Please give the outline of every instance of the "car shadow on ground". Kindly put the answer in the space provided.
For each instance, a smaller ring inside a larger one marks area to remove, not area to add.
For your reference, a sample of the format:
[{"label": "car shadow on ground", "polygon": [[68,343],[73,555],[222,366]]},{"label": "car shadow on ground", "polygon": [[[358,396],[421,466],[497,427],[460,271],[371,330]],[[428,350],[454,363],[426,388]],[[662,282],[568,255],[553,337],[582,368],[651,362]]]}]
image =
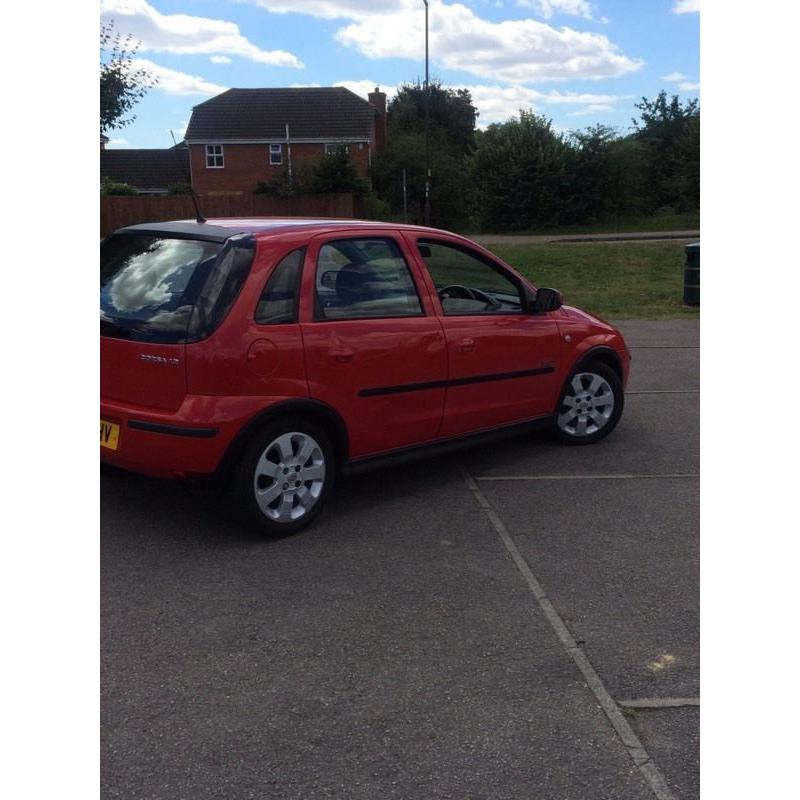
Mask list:
[{"label": "car shadow on ground", "polygon": [[[268,544],[273,541],[241,518],[236,509],[233,494],[229,489],[207,480],[189,481],[159,479],[111,468],[102,468],[101,473],[101,517],[104,529],[116,530],[115,517],[127,520],[128,537],[132,531],[143,536],[157,532],[159,536],[184,538],[191,535],[199,543],[231,546],[251,546],[256,543]],[[430,487],[453,483],[455,490],[466,491],[462,477],[462,467],[466,459],[481,460],[482,455],[506,461],[512,469],[515,461],[537,449],[559,448],[544,432],[534,432],[489,443],[467,445],[451,453],[365,467],[339,478],[321,518],[314,522],[308,530],[321,525],[346,525],[349,518],[382,503],[421,502]]]}]

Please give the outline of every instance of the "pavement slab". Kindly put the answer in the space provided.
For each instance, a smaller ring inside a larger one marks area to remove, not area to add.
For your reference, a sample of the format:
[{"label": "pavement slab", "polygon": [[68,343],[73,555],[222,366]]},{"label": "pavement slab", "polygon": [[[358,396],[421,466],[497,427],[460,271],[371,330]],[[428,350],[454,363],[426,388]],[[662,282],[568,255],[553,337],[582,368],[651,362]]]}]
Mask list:
[{"label": "pavement slab", "polygon": [[682,800],[695,800],[700,797],[700,708],[681,708],[652,711],[639,711],[626,715],[652,757],[659,765],[671,789]]},{"label": "pavement slab", "polygon": [[[697,474],[699,470],[699,394],[644,394],[628,396],[622,418],[616,430],[604,440],[588,447],[566,447],[542,433],[519,436],[488,445],[466,449],[462,457],[473,477],[579,475],[583,476],[629,474],[639,475],[680,474]],[[517,486],[517,491],[526,491]]]},{"label": "pavement slab", "polygon": [[[677,350],[664,348],[648,350],[640,349],[632,349],[632,360],[627,392],[631,393],[659,391],[672,394],[680,392],[698,392],[700,388],[700,353],[699,349]],[[676,352],[680,352],[680,357],[676,359]]]},{"label": "pavement slab", "polygon": [[[654,797],[571,659],[565,651],[460,473],[463,466],[475,479],[614,699],[698,696],[698,478],[699,464],[698,323],[694,320],[619,323],[635,357],[625,412],[614,435],[592,447],[563,447],[540,435],[518,437],[443,457],[354,476],[339,486],[322,518],[296,537],[267,541],[230,515],[230,498],[203,485],[184,485],[116,472],[102,477],[102,797],[146,800],[381,798],[620,800]],[[624,711],[636,733],[680,800],[699,794],[698,708]]]},{"label": "pavement slab", "polygon": [[697,527],[699,492],[698,479],[643,480],[531,482],[522,492],[511,482],[482,482],[481,488],[494,509],[498,511],[526,560],[575,638],[583,643],[584,650],[615,699],[650,697],[691,697],[699,695],[699,621],[698,610],[699,554]]},{"label": "pavement slab", "polygon": [[700,319],[671,319],[669,320],[622,320],[613,322],[621,331],[629,347],[636,348],[660,348],[664,347],[681,348],[700,347]]},{"label": "pavement slab", "polygon": [[436,460],[423,471],[414,466],[364,476],[344,484],[323,520],[299,536],[268,543],[229,522],[217,496],[205,489],[129,476],[104,477],[102,498],[103,560],[103,796],[109,798],[455,798],[610,798],[649,798],[650,792],[571,662],[535,605],[451,460]]}]

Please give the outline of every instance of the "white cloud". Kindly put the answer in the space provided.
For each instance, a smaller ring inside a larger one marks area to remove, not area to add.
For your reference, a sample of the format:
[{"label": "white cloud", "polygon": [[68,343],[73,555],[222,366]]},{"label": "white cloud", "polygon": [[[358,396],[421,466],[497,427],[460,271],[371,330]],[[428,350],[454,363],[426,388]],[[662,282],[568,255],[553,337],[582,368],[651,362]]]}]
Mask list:
[{"label": "white cloud", "polygon": [[497,85],[466,85],[452,87],[469,89],[473,102],[479,112],[478,127],[484,127],[493,123],[503,122],[518,114],[521,109],[533,108],[538,114],[543,111],[542,106],[586,106],[576,111],[577,116],[582,112],[591,113],[585,110],[594,106],[594,111],[605,110],[613,110],[615,102],[630,99],[630,96],[552,91],[545,93],[523,86],[502,87]]},{"label": "white cloud", "polygon": [[231,59],[226,56],[211,56],[210,61],[215,64],[228,64],[232,63],[232,59]]},{"label": "white cloud", "polygon": [[[369,14],[386,14],[396,11],[398,6],[398,0],[296,0],[250,0],[260,7],[274,13],[298,13],[325,19],[360,19]],[[422,2],[418,2],[413,5],[418,9],[422,7]]]},{"label": "white cloud", "polygon": [[545,19],[549,19],[558,13],[562,14],[582,17],[586,19],[592,19],[592,4],[584,0],[516,0],[517,6],[532,9]]},{"label": "white cloud", "polygon": [[696,91],[700,90],[700,82],[681,82],[678,88],[683,91]]},{"label": "white cloud", "polygon": [[668,74],[661,76],[661,80],[668,82],[679,82],[686,79],[686,76],[679,72],[675,71]]},{"label": "white cloud", "polygon": [[[442,4],[431,7],[431,50],[435,62],[443,67],[513,84],[570,79],[597,79],[614,77],[639,69],[644,62],[624,56],[603,34],[576,31],[567,27],[556,29],[544,23],[528,19],[493,22],[479,18],[472,10],[460,3]],[[368,16],[341,29],[335,35],[337,40],[371,58],[403,57],[420,61],[424,54],[424,17],[401,11],[392,14]]]},{"label": "white cloud", "polygon": [[672,13],[676,14],[695,13],[700,13],[700,0],[678,0],[672,9]]},{"label": "white cloud", "polygon": [[215,95],[227,90],[227,88],[213,83],[203,78],[167,68],[146,59],[133,59],[132,66],[136,69],[146,69],[150,74],[159,79],[155,89],[171,95]]},{"label": "white cloud", "polygon": [[613,105],[603,104],[591,104],[585,108],[575,112],[571,112],[569,116],[586,116],[598,113],[606,113],[614,110]]},{"label": "white cloud", "polygon": [[281,50],[265,51],[256,46],[241,34],[237,25],[229,21],[180,14],[166,15],[162,14],[145,0],[101,0],[101,20],[105,22],[114,21],[116,30],[123,35],[130,34],[136,40],[141,42],[140,52],[166,52],[179,55],[231,55],[245,58],[255,62],[269,65],[302,68],[302,63],[294,54]]},{"label": "white cloud", "polygon": [[131,143],[127,139],[119,137],[121,138],[112,138],[107,142],[106,147],[108,149],[123,149],[131,147]]},{"label": "white cloud", "polygon": [[364,99],[368,99],[368,95],[375,90],[376,86],[387,95],[387,104],[396,95],[397,91],[396,87],[392,86],[381,86],[378,82],[369,80],[343,80],[333,84],[334,86],[346,88]]},{"label": "white cloud", "polygon": [[[624,55],[605,35],[592,32],[583,32],[564,27],[557,29],[543,22],[531,19],[515,19],[496,22],[482,18],[463,3],[442,1],[430,5],[430,52],[435,65],[441,68],[464,71],[489,80],[498,80],[511,84],[570,79],[599,79],[619,76],[639,69],[644,62]],[[349,21],[335,33],[336,40],[370,58],[406,58],[420,61],[424,55],[424,13],[420,0],[249,0],[267,10],[277,13],[295,13],[330,19],[340,19]],[[590,4],[574,0],[548,0],[550,6],[579,8]]]}]

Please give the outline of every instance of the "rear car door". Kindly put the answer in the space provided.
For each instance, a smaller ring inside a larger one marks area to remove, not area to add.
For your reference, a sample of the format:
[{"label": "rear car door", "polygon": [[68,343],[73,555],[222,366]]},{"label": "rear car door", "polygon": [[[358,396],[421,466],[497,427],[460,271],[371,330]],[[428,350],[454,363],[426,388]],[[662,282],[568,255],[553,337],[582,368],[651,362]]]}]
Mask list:
[{"label": "rear car door", "polygon": [[317,236],[309,243],[303,277],[301,320],[310,396],[332,406],[344,419],[350,438],[350,457],[355,458],[435,439],[438,433],[444,408],[447,355],[442,327],[422,279],[420,269],[402,237],[395,231],[376,228],[367,234],[344,231]]},{"label": "rear car door", "polygon": [[557,325],[551,314],[531,314],[526,309],[525,292],[520,278],[487,253],[470,247],[461,240],[406,233],[427,273],[431,293],[439,309],[447,343],[449,377],[441,436],[450,436],[526,420],[551,413],[556,401],[560,338]]}]

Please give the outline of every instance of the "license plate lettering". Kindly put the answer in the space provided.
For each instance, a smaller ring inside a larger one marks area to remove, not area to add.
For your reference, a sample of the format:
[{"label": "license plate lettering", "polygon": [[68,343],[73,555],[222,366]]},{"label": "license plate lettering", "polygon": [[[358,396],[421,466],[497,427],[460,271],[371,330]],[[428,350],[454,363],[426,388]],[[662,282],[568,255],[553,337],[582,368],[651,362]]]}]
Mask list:
[{"label": "license plate lettering", "polygon": [[119,425],[105,421],[101,419],[100,422],[100,445],[109,449],[116,450],[118,446],[120,428]]}]

